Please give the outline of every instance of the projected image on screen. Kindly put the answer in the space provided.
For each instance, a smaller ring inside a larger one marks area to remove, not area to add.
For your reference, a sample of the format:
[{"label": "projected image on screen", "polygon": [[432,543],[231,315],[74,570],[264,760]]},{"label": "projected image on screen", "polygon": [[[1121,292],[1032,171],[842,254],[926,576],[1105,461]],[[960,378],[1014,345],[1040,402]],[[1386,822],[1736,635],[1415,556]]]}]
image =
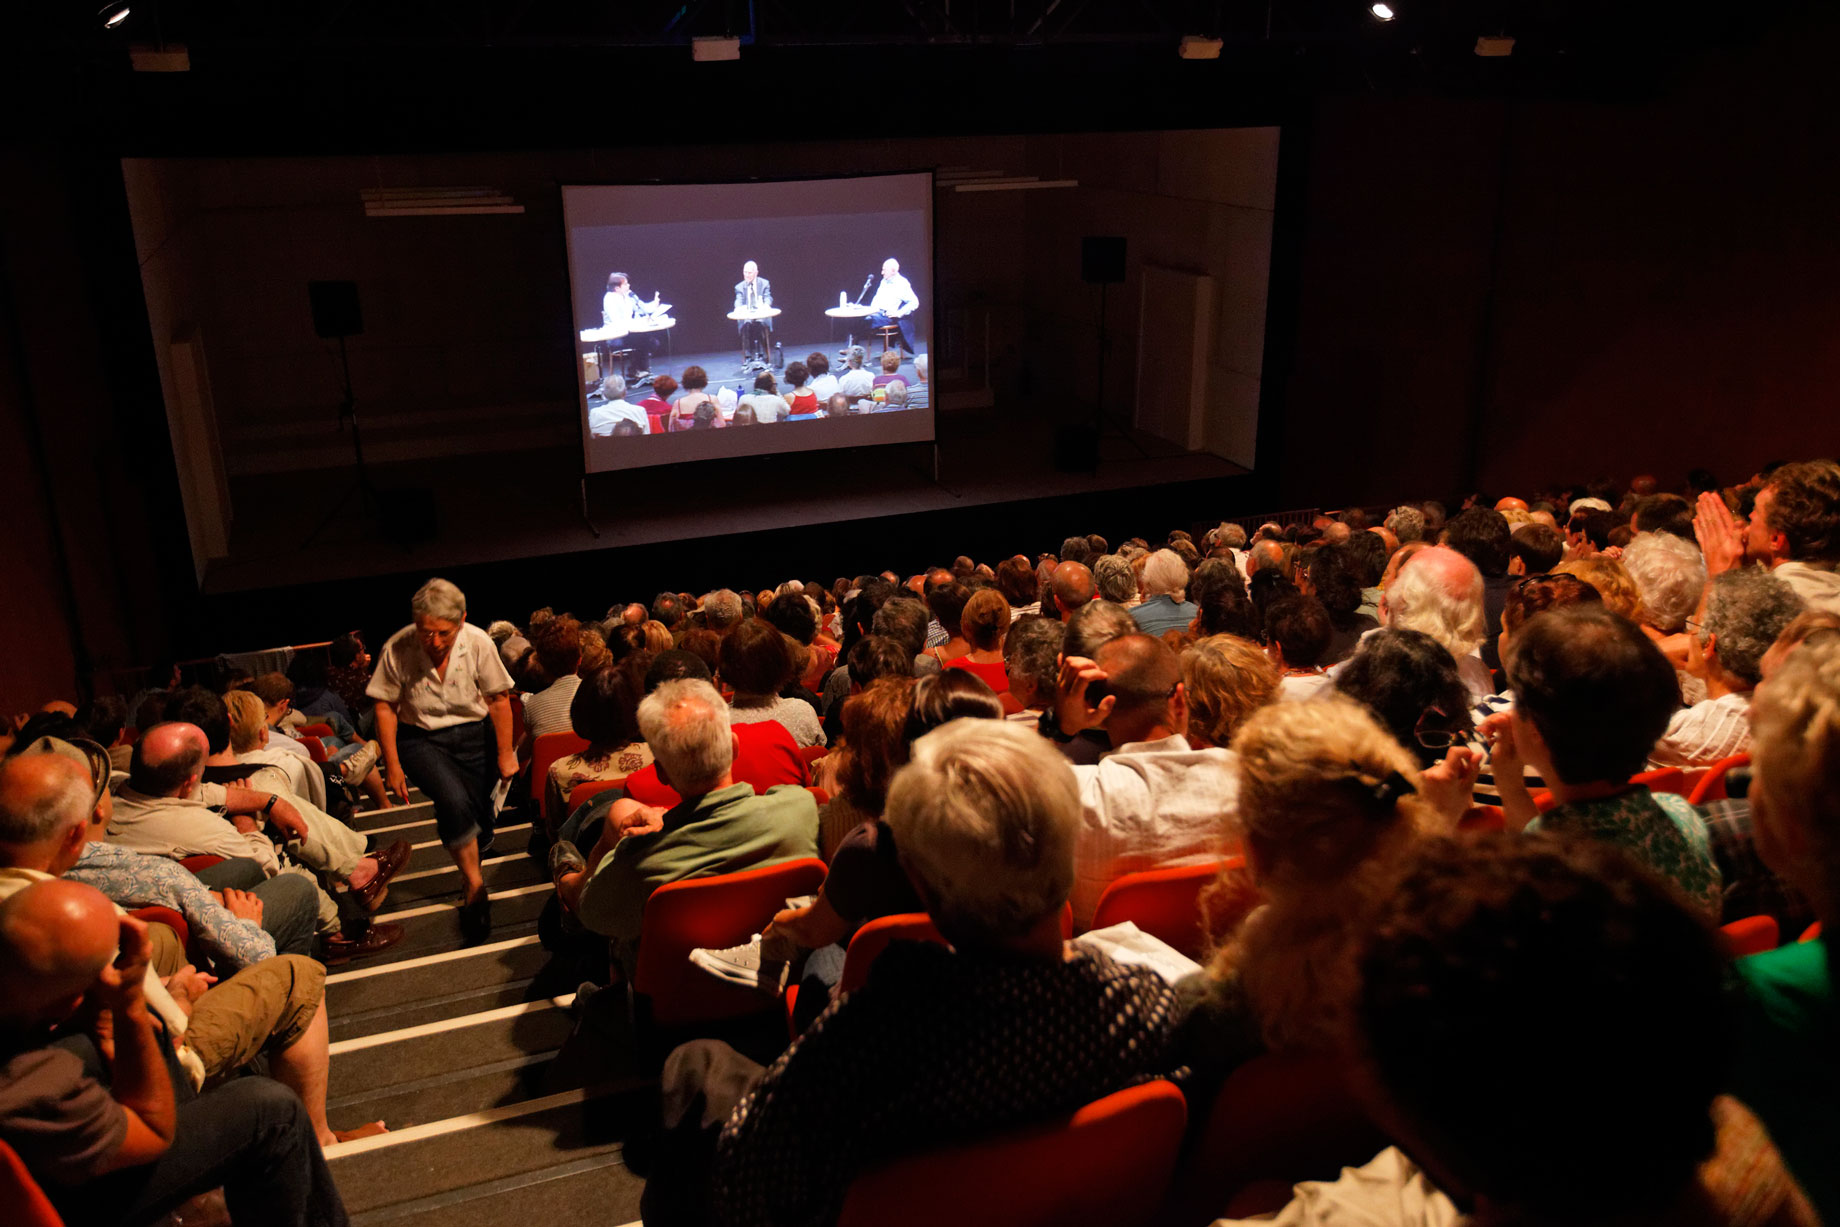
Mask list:
[{"label": "projected image on screen", "polygon": [[723,457],[932,440],[934,428],[927,369],[931,319],[931,175],[913,174],[802,182],[564,188],[586,468],[599,471]]}]

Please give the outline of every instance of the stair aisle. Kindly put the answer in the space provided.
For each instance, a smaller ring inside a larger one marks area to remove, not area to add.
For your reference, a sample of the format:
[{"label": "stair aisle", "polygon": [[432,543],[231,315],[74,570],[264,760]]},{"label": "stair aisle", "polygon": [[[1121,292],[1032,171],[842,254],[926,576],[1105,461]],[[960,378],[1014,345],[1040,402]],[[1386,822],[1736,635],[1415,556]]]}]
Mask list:
[{"label": "stair aisle", "polygon": [[636,1222],[643,1180],[624,1166],[623,1143],[634,1121],[655,1109],[656,1082],[618,1074],[629,1035],[597,1030],[592,1020],[612,1011],[592,1010],[587,1024],[572,1011],[574,982],[561,983],[536,935],[537,918],[554,891],[544,871],[526,852],[532,827],[509,813],[482,865],[493,901],[494,930],[487,944],[463,948],[456,916],[461,880],[436,836],[430,805],[413,792],[411,805],[355,814],[351,824],[383,844],[402,837],[414,846],[411,860],[393,881],[378,919],[403,923],[406,939],[380,956],[331,969],[326,983],[332,1037],[328,1116],[335,1130],[383,1119],[390,1133],[329,1148],[328,1158],[354,1223],[470,1227],[544,1220],[624,1224]]}]

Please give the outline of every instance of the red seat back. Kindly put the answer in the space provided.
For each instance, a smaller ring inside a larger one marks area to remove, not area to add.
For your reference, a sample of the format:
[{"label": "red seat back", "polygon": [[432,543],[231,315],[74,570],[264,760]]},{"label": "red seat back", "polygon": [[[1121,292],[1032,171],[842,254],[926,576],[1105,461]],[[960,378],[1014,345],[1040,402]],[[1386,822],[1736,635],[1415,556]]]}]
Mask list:
[{"label": "red seat back", "polygon": [[63,1227],[61,1218],[15,1151],[4,1142],[0,1140],[0,1207],[6,1207],[6,1221],[16,1227]]},{"label": "red seat back", "polygon": [[1722,926],[1721,935],[1728,953],[1735,958],[1775,950],[1780,943],[1780,931],[1778,923],[1772,916],[1758,915],[1741,919]]},{"label": "red seat back", "polygon": [[1712,765],[1701,778],[1688,795],[1689,802],[1696,805],[1728,799],[1727,776],[1731,770],[1750,765],[1749,753],[1742,753],[1720,761]]},{"label": "red seat back", "polygon": [[765,929],[789,897],[817,893],[826,875],[823,861],[807,857],[728,874],[671,882],[654,890],[646,904],[633,985],[635,992],[649,998],[652,1020],[663,1027],[735,1017],[776,1008],[775,998],[721,981],[688,961],[689,952],[695,948],[722,949],[741,944]]},{"label": "red seat back", "polygon": [[591,743],[571,731],[546,734],[535,738],[531,760],[531,791],[533,796],[539,797],[539,813],[552,829],[562,818],[548,814],[548,774],[551,765],[560,758],[586,750]]},{"label": "red seat back", "polygon": [[1108,885],[1096,906],[1091,928],[1098,929],[1128,921],[1192,958],[1199,958],[1207,945],[1198,903],[1202,890],[1228,868],[1243,864],[1243,857],[1230,857],[1223,861],[1143,871],[1125,875]]},{"label": "red seat back", "polygon": [[[1687,797],[1691,791],[1685,770],[1680,768],[1664,768],[1633,775],[1628,782],[1632,785],[1642,785],[1656,793],[1670,793]],[[1543,813],[1553,808],[1558,803],[1550,791],[1544,790],[1532,794],[1537,811]]]},{"label": "red seat back", "polygon": [[335,737],[335,731],[330,724],[321,722],[302,725],[296,731],[297,736],[302,738]]},{"label": "red seat back", "polygon": [[1806,929],[1798,939],[1798,943],[1812,942],[1820,939],[1822,934],[1822,925],[1817,921]]},{"label": "red seat back", "polygon": [[1237,1193],[1256,1182],[1279,1181],[1288,1184],[1311,1179],[1333,1179],[1342,1167],[1363,1165],[1388,1144],[1386,1138],[1370,1120],[1347,1085],[1342,1064],[1333,1057],[1314,1054],[1266,1054],[1247,1063],[1231,1073],[1207,1111],[1207,1121],[1186,1155],[1172,1187],[1168,1223],[1206,1222],[1222,1215]]},{"label": "red seat back", "polygon": [[316,736],[305,736],[298,741],[306,749],[312,762],[316,764],[323,764],[328,760],[328,755],[322,743]]},{"label": "red seat back", "polygon": [[927,913],[890,914],[870,921],[860,927],[850,941],[839,983],[841,992],[852,992],[865,983],[870,967],[893,940],[924,941],[946,944]]},{"label": "red seat back", "polygon": [[200,854],[180,859],[180,864],[189,871],[195,874],[212,867],[223,862],[226,858],[213,854]]},{"label": "red seat back", "polygon": [[828,752],[828,747],[823,745],[813,745],[800,748],[798,752],[801,759],[808,766],[825,757]]},{"label": "red seat back", "polygon": [[1496,805],[1481,805],[1471,807],[1459,821],[1458,830],[1465,832],[1499,832],[1505,830],[1505,814],[1501,807]]},{"label": "red seat back", "polygon": [[[570,791],[567,800],[568,809],[571,814],[584,803],[600,793],[613,789],[623,788],[626,782],[626,776],[614,779],[589,781],[578,784]],[[556,815],[558,825],[568,815]]]},{"label": "red seat back", "polygon": [[1166,1081],[1154,1081],[1106,1096],[1057,1121],[950,1148],[902,1159],[857,1178],[849,1188],[837,1227],[1061,1227],[1086,1223],[1123,1227],[1151,1222],[1175,1163],[1186,1119],[1186,1104],[1179,1090]]}]

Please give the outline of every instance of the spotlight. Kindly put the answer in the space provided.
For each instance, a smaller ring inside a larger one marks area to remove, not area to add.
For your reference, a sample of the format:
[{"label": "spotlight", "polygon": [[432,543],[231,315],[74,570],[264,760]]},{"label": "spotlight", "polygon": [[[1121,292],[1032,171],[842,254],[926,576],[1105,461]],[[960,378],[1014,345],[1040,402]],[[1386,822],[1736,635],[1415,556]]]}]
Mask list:
[{"label": "spotlight", "polygon": [[129,18],[131,11],[129,4],[118,0],[112,0],[100,8],[98,15],[102,22],[105,29],[114,29],[119,27]]},{"label": "spotlight", "polygon": [[1389,22],[1395,19],[1396,13],[1393,8],[1382,0],[1371,5],[1370,11],[1374,18],[1383,22]]}]

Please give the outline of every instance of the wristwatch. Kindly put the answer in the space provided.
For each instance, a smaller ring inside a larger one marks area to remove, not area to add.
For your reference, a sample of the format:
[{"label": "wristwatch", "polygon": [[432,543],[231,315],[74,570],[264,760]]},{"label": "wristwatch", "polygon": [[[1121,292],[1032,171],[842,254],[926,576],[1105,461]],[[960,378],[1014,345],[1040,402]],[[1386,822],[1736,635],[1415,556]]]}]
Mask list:
[{"label": "wristwatch", "polygon": [[279,798],[277,794],[271,793],[261,812],[266,816],[270,815]]}]

